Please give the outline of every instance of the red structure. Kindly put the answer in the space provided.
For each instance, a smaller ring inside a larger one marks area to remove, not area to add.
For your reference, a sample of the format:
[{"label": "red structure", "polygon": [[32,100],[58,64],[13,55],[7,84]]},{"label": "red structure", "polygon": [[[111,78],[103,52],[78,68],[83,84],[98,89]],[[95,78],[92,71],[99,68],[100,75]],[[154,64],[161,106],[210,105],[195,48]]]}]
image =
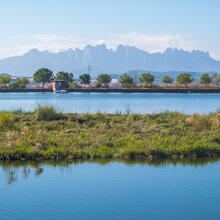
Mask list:
[{"label": "red structure", "polygon": [[56,80],[52,81],[52,85],[51,83],[52,89],[53,91],[66,89],[67,87],[67,83],[63,80]]}]

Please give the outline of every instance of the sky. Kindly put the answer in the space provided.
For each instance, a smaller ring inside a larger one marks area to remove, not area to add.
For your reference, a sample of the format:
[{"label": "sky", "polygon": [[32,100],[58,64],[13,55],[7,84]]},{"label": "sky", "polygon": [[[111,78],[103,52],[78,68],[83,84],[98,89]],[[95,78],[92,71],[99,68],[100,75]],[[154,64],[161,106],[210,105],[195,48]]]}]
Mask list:
[{"label": "sky", "polygon": [[93,45],[97,45],[105,43],[107,47],[115,49],[120,44],[134,46],[149,52],[163,52],[167,47],[182,49],[190,51],[194,49],[208,51],[213,58],[220,60],[220,15],[219,11],[220,5],[220,0],[36,0],[0,0],[0,59],[5,58],[10,56],[21,55],[31,49],[36,48],[40,50],[48,50],[52,52],[57,52],[71,48],[83,48],[88,44]]}]

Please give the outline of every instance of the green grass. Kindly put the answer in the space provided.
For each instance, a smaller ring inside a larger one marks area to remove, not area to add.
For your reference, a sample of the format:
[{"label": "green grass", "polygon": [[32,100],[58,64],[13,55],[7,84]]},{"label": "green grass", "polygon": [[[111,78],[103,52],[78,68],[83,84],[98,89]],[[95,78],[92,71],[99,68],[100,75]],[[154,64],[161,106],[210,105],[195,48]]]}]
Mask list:
[{"label": "green grass", "polygon": [[12,128],[14,124],[14,118],[13,120],[14,115],[12,113],[0,112],[0,130],[2,131]]},{"label": "green grass", "polygon": [[220,156],[220,113],[216,112],[211,114],[203,115],[196,114],[192,115],[186,115],[175,112],[167,112],[155,114],[104,114],[100,113],[92,114],[64,114],[57,112],[52,106],[44,107],[40,106],[36,111],[24,113],[6,112],[0,112],[0,160],[16,161],[17,160],[65,160],[69,161],[78,159],[87,160],[92,160],[100,158],[111,159],[134,159],[138,160],[147,159],[176,159],[215,158]]},{"label": "green grass", "polygon": [[35,110],[36,114],[37,120],[42,121],[40,120],[46,121],[50,121],[60,119],[61,115],[61,114],[57,112],[56,108],[53,106],[43,106],[39,105],[39,107]]}]

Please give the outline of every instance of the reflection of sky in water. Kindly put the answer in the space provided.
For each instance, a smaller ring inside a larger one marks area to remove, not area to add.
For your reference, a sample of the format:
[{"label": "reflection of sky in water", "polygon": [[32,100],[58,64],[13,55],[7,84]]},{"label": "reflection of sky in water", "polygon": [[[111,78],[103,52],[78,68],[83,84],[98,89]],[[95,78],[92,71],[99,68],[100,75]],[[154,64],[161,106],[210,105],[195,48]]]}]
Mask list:
[{"label": "reflection of sky in water", "polygon": [[134,93],[130,94],[120,93],[73,93],[63,94],[41,93],[0,93],[0,110],[11,110],[21,108],[25,110],[32,110],[39,105],[55,105],[59,109],[65,112],[75,112],[82,113],[89,112],[91,113],[99,111],[109,113],[121,112],[142,113],[149,113],[167,110],[172,111],[177,111],[187,113],[208,113],[215,110],[220,107],[220,94],[164,94],[148,93],[142,94]]},{"label": "reflection of sky in water", "polygon": [[220,162],[201,165],[183,165],[179,164],[175,165],[169,164],[165,166],[157,166],[145,164],[137,164],[127,165],[123,163],[112,162],[105,165],[87,162],[63,166],[37,165],[37,164],[22,166],[5,164],[0,164],[0,219],[91,219],[218,219],[220,215],[219,205],[220,197],[220,176],[216,174],[220,173]]}]

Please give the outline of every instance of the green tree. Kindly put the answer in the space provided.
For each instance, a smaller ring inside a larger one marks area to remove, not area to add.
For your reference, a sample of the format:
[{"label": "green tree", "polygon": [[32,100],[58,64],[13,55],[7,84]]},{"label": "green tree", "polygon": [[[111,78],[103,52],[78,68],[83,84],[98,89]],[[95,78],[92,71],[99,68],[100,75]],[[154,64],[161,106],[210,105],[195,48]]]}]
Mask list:
[{"label": "green tree", "polygon": [[29,79],[23,77],[23,78],[18,79],[16,82],[18,84],[19,88],[25,88],[28,83],[29,83]]},{"label": "green tree", "polygon": [[11,79],[11,77],[7,75],[1,75],[0,78],[0,87],[5,87],[10,83]]},{"label": "green tree", "polygon": [[207,85],[211,83],[212,79],[211,78],[208,74],[203,74],[200,78],[200,83],[203,84]]},{"label": "green tree", "polygon": [[179,84],[184,84],[186,88],[187,88],[187,87],[190,82],[191,84],[193,80],[191,74],[189,73],[183,73],[179,75],[178,74],[177,81]]},{"label": "green tree", "polygon": [[82,84],[89,85],[91,81],[91,78],[89,74],[84,74],[79,76],[80,80],[81,85]]},{"label": "green tree", "polygon": [[42,68],[38,70],[34,73],[34,78],[35,82],[40,83],[42,83],[42,87],[44,87],[46,83],[48,83],[52,81],[54,77],[53,74],[54,73],[50,70],[46,68]]},{"label": "green tree", "polygon": [[167,75],[162,78],[162,82],[168,85],[169,84],[173,83],[173,78],[171,78],[171,77]]},{"label": "green tree", "polygon": [[140,82],[148,84],[151,84],[154,80],[154,75],[153,75],[149,73],[142,73],[141,77],[139,78]]},{"label": "green tree", "polygon": [[82,87],[75,82],[73,82],[69,84],[69,88],[76,89],[76,88],[80,88]]},{"label": "green tree", "polygon": [[62,72],[58,72],[55,77],[56,80],[63,80],[68,84],[66,85],[70,86],[68,85],[74,81],[73,76],[73,74],[71,73],[60,71]]},{"label": "green tree", "polygon": [[16,80],[16,82],[10,84],[9,87],[10,88],[15,89],[22,88],[26,88],[26,86],[29,82],[30,81],[26,78],[18,78],[20,79]]},{"label": "green tree", "polygon": [[218,75],[216,81],[218,83],[220,83],[220,75]]},{"label": "green tree", "polygon": [[121,76],[120,77],[120,82],[122,87],[125,88],[130,88],[135,86],[134,82],[132,77],[131,77],[127,74],[126,73]]},{"label": "green tree", "polygon": [[217,81],[218,73],[213,73],[211,77],[211,83],[215,85],[219,84],[218,83]]},{"label": "green tree", "polygon": [[111,76],[107,74],[103,74],[99,75],[97,79],[99,85],[100,84],[105,86],[103,87],[108,87],[108,85],[111,81]]}]

